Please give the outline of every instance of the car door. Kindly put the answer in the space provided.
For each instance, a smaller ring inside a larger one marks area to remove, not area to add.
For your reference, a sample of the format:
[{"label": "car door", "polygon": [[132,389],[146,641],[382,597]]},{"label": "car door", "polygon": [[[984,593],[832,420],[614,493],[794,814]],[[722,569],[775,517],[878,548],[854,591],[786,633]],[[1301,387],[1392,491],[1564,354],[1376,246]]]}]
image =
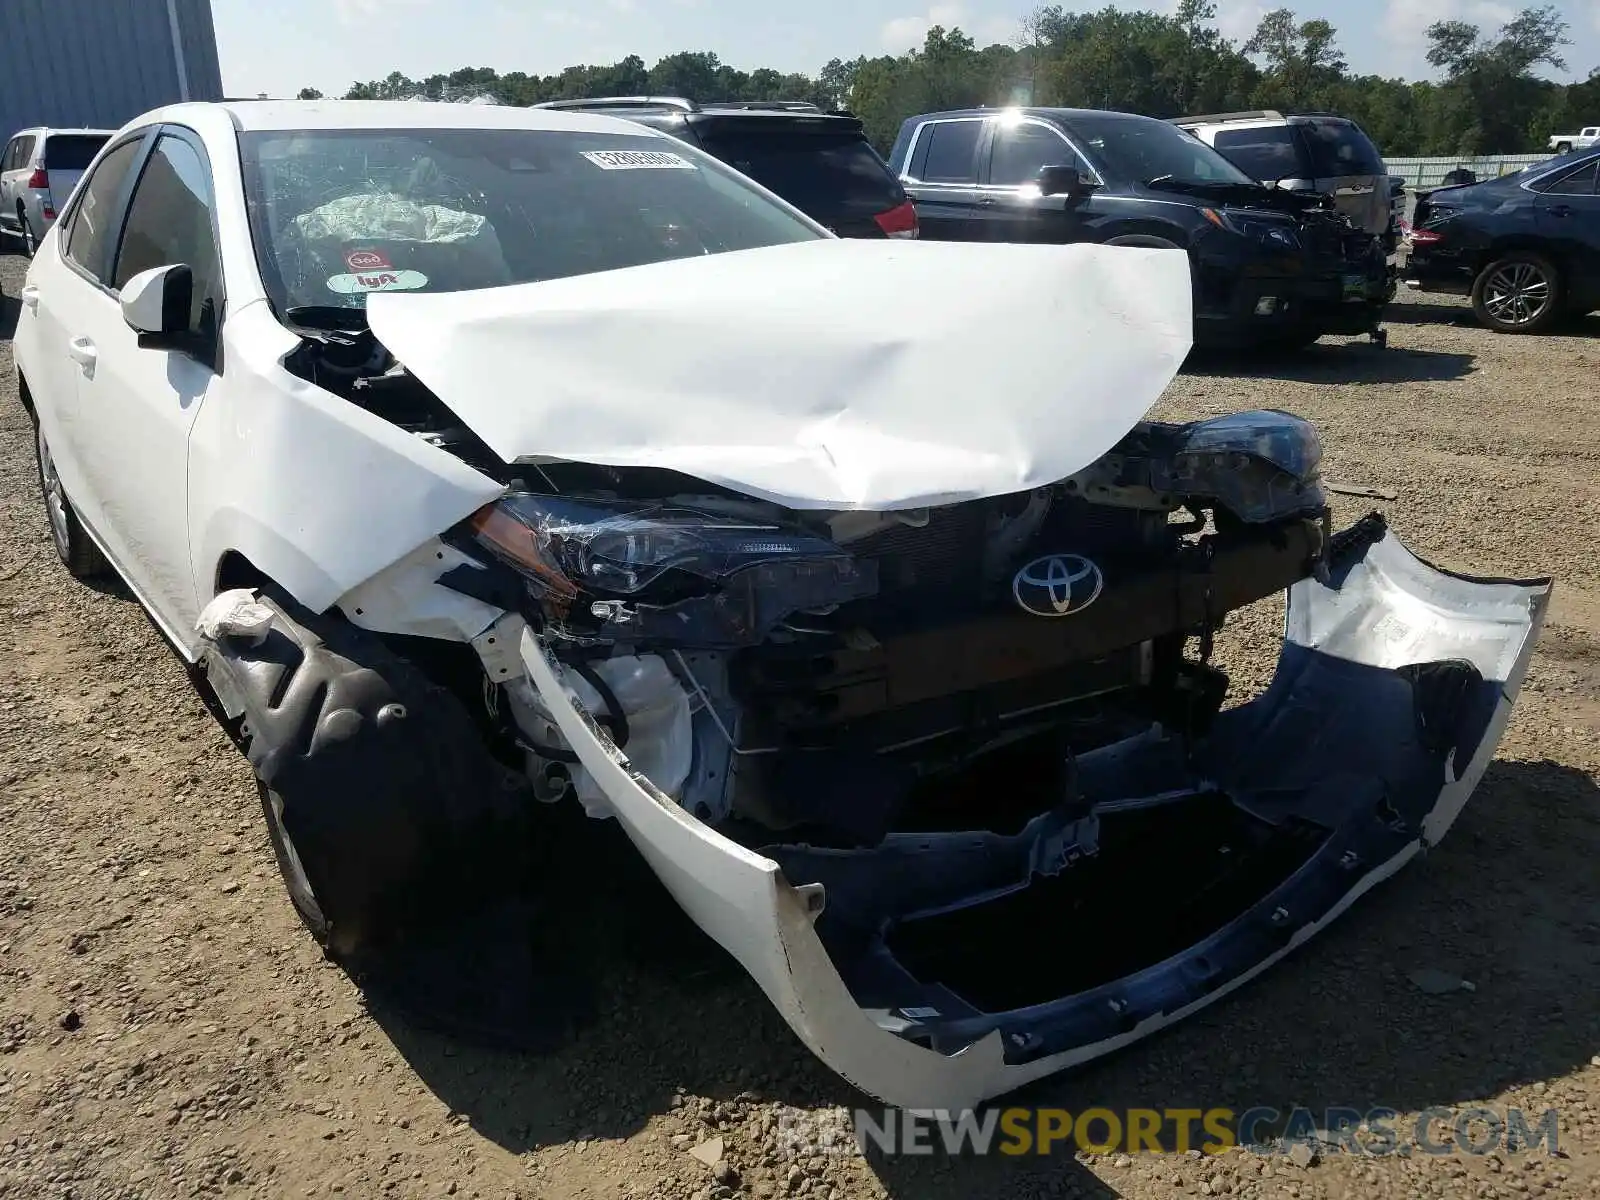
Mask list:
[{"label": "car door", "polygon": [[984,117],[961,117],[926,121],[916,131],[901,182],[916,208],[921,238],[940,240],[970,240],[973,235],[974,216],[979,197],[978,177],[979,173],[978,155],[984,129]]},{"label": "car door", "polygon": [[1569,298],[1593,303],[1600,294],[1600,193],[1600,157],[1590,157],[1587,162],[1551,180],[1539,184],[1535,201],[1537,229],[1549,241],[1559,260],[1557,265],[1567,272]]},{"label": "car door", "polygon": [[[92,486],[93,514],[109,550],[133,589],[169,630],[190,630],[198,613],[189,560],[187,526],[187,444],[193,421],[218,380],[216,356],[224,299],[215,228],[212,176],[200,137],[186,130],[164,125],[145,152],[129,196],[107,288],[86,305],[78,323],[75,344],[85,364],[78,381],[84,471]],[[194,279],[189,328],[197,332],[196,349],[148,348],[123,318],[118,294],[131,278],[146,270],[180,263],[189,266]]]},{"label": "car door", "polygon": [[115,146],[100,162],[65,217],[56,237],[43,244],[31,263],[20,294],[21,306],[15,338],[17,361],[35,401],[36,410],[61,481],[78,514],[98,540],[101,532],[93,511],[95,487],[82,470],[84,438],[92,433],[79,420],[77,382],[83,370],[81,349],[72,343],[83,334],[84,313],[101,298],[109,273],[109,259],[125,194],[145,140],[142,131]]},{"label": "car door", "polygon": [[1062,244],[1090,239],[1085,222],[1091,200],[1040,195],[1037,185],[1040,170],[1047,166],[1072,166],[1086,179],[1097,180],[1095,173],[1060,130],[1046,121],[1029,117],[1002,117],[989,120],[989,136],[981,156],[985,164],[974,222],[973,240]]},{"label": "car door", "polygon": [[17,135],[9,141],[0,160],[0,223],[11,229],[20,228],[17,212],[18,182],[18,171],[26,160],[25,147],[31,144],[31,139],[25,135]]}]

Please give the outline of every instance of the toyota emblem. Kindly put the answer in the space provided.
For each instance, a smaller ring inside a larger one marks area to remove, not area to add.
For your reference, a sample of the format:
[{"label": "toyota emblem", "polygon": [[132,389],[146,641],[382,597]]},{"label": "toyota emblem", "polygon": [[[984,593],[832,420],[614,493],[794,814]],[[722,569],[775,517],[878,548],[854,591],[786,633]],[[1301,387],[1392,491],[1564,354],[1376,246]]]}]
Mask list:
[{"label": "toyota emblem", "polygon": [[1026,564],[1014,575],[1012,589],[1018,606],[1030,614],[1046,617],[1066,616],[1082,611],[1095,601],[1103,590],[1104,580],[1099,567],[1092,560],[1078,555],[1065,554],[1041,557]]}]

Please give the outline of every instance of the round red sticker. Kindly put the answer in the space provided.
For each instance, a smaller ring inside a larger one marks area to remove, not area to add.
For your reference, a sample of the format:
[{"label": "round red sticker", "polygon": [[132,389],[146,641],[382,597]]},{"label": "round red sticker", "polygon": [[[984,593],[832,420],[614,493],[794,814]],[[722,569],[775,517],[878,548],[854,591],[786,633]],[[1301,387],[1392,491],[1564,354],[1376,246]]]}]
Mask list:
[{"label": "round red sticker", "polygon": [[353,271],[389,269],[392,265],[384,255],[376,250],[363,249],[348,252],[345,257],[348,267]]}]

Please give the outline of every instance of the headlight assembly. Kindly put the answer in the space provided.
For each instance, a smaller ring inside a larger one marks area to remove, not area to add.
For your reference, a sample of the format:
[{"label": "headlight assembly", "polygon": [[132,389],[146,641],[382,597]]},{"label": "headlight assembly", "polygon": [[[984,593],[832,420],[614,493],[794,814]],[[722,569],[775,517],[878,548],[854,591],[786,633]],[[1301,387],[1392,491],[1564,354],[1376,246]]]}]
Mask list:
[{"label": "headlight assembly", "polygon": [[878,587],[873,564],[859,562],[829,539],[792,526],[757,521],[663,501],[618,501],[513,492],[477,512],[467,524],[476,543],[522,574],[546,615],[574,636],[660,640],[711,647],[754,644],[786,616],[873,595]]},{"label": "headlight assembly", "polygon": [[1290,250],[1300,250],[1301,242],[1294,228],[1290,225],[1247,216],[1221,209],[1203,208],[1201,212],[1207,220],[1218,227],[1240,236],[1249,238],[1267,246]]},{"label": "headlight assembly", "polygon": [[1170,455],[1158,467],[1157,487],[1171,492],[1214,496],[1245,522],[1262,522],[1323,509],[1327,500],[1320,484],[1321,445],[1314,427],[1300,417],[1274,410],[1254,410],[1188,424],[1171,429]]}]

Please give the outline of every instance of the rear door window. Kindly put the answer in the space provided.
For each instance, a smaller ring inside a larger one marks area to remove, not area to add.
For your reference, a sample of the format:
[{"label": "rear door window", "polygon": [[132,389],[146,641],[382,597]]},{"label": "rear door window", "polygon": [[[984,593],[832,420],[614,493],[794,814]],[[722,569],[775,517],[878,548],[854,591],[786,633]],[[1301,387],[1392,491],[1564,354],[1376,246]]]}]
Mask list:
[{"label": "rear door window", "polygon": [[46,170],[65,171],[81,171],[87,168],[94,157],[109,139],[109,135],[62,134],[49,137],[45,145],[45,159],[43,165]]},{"label": "rear door window", "polygon": [[1215,134],[1214,147],[1254,179],[1265,182],[1307,177],[1316,173],[1308,170],[1300,143],[1291,127],[1285,125],[1250,129],[1220,130]]},{"label": "rear door window", "polygon": [[926,182],[966,184],[975,183],[977,179],[976,150],[983,127],[982,120],[933,121],[924,127],[921,138],[926,147],[919,147],[921,162],[918,178]]},{"label": "rear door window", "polygon": [[870,216],[892,209],[905,201],[904,191],[873,148],[859,134],[816,134],[801,132],[721,131],[714,129],[697,131],[702,148],[818,220],[844,214]]},{"label": "rear door window", "polygon": [[1376,147],[1359,127],[1347,121],[1314,121],[1301,122],[1299,129],[1305,140],[1314,179],[1385,174],[1384,162]]},{"label": "rear door window", "polygon": [[1547,195],[1578,196],[1593,196],[1596,192],[1597,174],[1600,170],[1600,159],[1597,159],[1537,189]]},{"label": "rear door window", "polygon": [[14,139],[12,153],[7,157],[6,170],[21,170],[26,169],[31,165],[32,153],[36,140],[34,136],[24,135]]}]

